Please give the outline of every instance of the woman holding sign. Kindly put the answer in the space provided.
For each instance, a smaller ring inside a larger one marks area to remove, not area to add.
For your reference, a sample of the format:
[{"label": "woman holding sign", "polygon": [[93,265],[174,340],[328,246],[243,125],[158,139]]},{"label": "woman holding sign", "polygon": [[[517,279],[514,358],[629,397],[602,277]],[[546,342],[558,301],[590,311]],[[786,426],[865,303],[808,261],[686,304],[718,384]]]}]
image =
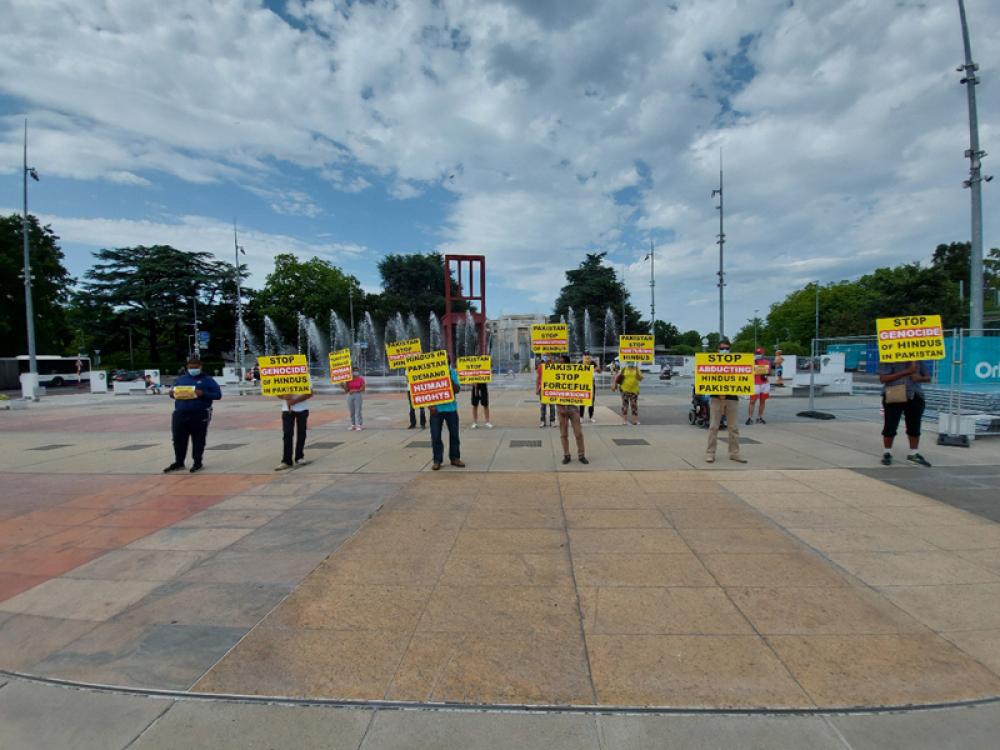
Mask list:
[{"label": "woman holding sign", "polygon": [[892,447],[901,418],[905,418],[905,428],[911,452],[906,458],[909,462],[929,468],[930,464],[918,451],[921,429],[921,422],[925,406],[922,384],[931,380],[930,371],[925,361],[911,361],[909,362],[882,362],[878,368],[879,380],[883,384],[882,399],[884,415],[883,438],[884,452],[881,463],[887,466],[892,464]]},{"label": "woman holding sign", "polygon": [[351,423],[350,430],[355,430],[359,431],[363,430],[362,408],[363,400],[363,395],[366,389],[366,383],[357,366],[352,366],[352,379],[343,384],[344,391],[349,395],[347,400]]},{"label": "woman holding sign", "polygon": [[643,377],[635,362],[626,362],[625,369],[616,376],[612,386],[612,392],[620,388],[622,403],[622,425],[628,424],[628,412],[631,407],[633,425],[639,425],[638,414],[638,401],[640,389],[640,383]]}]

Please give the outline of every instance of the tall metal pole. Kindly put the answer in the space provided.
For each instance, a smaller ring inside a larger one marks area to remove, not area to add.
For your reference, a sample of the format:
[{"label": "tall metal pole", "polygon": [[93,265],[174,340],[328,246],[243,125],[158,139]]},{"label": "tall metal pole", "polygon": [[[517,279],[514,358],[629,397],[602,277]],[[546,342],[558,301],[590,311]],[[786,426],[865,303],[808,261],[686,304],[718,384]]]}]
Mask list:
[{"label": "tall metal pole", "polygon": [[[24,282],[25,288],[25,307],[29,364],[29,372],[37,382],[38,373],[35,339],[34,319],[32,293],[32,281],[30,259],[27,187],[29,174],[34,180],[38,179],[34,169],[27,166],[27,118],[25,118],[24,127],[23,176],[23,213],[22,218]],[[32,396],[36,395],[33,391]]]},{"label": "tall metal pole", "polygon": [[719,333],[720,339],[725,336],[724,330],[725,326],[724,317],[724,246],[725,242],[724,223],[724,193],[723,164],[722,149],[720,148],[719,188],[712,191],[712,197],[719,196],[719,204],[716,208],[719,212],[719,230],[717,243],[719,247],[719,269],[717,273],[718,277],[719,299]]},{"label": "tall metal pole", "polygon": [[241,286],[240,255],[242,249],[238,243],[237,226],[234,217],[234,244],[236,295],[236,306],[237,322],[236,341],[237,355],[236,359],[237,373],[242,384],[244,376],[244,353],[245,347],[243,329],[243,316]]},{"label": "tall metal pole", "polygon": [[[970,178],[963,182],[963,186],[971,189],[971,227],[970,282],[969,290],[970,302],[970,328],[981,331],[983,327],[983,309],[984,303],[983,280],[982,213],[981,184],[983,179],[981,173],[981,159],[987,154],[979,148],[978,122],[975,89],[979,81],[976,72],[979,66],[973,62],[968,28],[963,0],[958,0],[965,58],[965,63],[956,70],[965,74],[960,83],[966,84],[969,114],[970,148],[964,153],[970,162]],[[987,176],[986,182],[992,178]]]},{"label": "tall metal pole", "polygon": [[815,283],[815,333],[811,349],[810,377],[809,394],[809,412],[814,411],[814,397],[815,373],[817,365],[819,337],[819,282],[818,279]]},{"label": "tall metal pole", "polygon": [[194,320],[193,324],[194,336],[193,347],[192,347],[194,355],[200,357],[200,349],[197,306],[197,287],[195,287],[193,299],[193,306]]},{"label": "tall metal pole", "polygon": [[623,336],[627,334],[626,305],[626,295],[625,266],[623,263],[622,272],[622,280],[621,284],[622,290],[622,328],[621,332]]}]

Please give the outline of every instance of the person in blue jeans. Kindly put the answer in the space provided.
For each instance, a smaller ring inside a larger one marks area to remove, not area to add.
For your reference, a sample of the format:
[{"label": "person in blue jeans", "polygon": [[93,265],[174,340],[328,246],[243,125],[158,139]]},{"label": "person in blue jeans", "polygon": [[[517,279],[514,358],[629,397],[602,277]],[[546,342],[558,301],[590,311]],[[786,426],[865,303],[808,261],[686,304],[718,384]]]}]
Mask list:
[{"label": "person in blue jeans", "polygon": [[222,398],[221,388],[214,379],[203,373],[200,359],[193,355],[187,361],[184,373],[178,377],[169,394],[175,403],[172,419],[172,435],[175,458],[174,462],[163,470],[167,473],[184,469],[189,439],[191,443],[193,464],[189,472],[194,473],[203,469],[202,459],[205,447],[208,426],[211,419],[213,402]]},{"label": "person in blue jeans", "polygon": [[[454,398],[449,402],[430,407],[430,428],[433,458],[432,471],[440,470],[443,460],[444,447],[442,437],[442,425],[446,423],[449,431],[449,457],[451,465],[464,468],[465,464],[460,457],[459,419],[457,407],[457,400]],[[454,393],[459,392],[459,383],[457,371],[449,362],[449,367]]]}]

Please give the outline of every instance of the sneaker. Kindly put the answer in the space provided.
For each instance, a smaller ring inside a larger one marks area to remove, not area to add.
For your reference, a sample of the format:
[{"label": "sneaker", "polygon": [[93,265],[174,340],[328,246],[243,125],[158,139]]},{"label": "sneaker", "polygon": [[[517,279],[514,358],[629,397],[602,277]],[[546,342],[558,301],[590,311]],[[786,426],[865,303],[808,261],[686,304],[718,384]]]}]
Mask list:
[{"label": "sneaker", "polygon": [[364,426],[359,424],[356,428],[357,431],[361,431],[365,428],[362,427]]},{"label": "sneaker", "polygon": [[766,422],[763,418],[759,418],[755,421],[759,424],[766,424]]},{"label": "sneaker", "polygon": [[471,425],[471,429],[478,429],[478,424],[475,422],[474,421]]},{"label": "sneaker", "polygon": [[710,464],[715,462],[715,456],[711,455],[707,455],[705,459],[706,463],[710,463]]},{"label": "sneaker", "polygon": [[348,427],[349,431],[353,431],[356,429],[356,425],[353,425],[353,424]]},{"label": "sneaker", "polygon": [[748,426],[753,424],[753,419],[751,418],[747,418],[744,424]]},{"label": "sneaker", "polygon": [[466,464],[460,459],[455,459],[450,461],[451,465],[462,468],[466,466]]},{"label": "sneaker", "polygon": [[203,464],[199,462],[194,464],[193,464],[190,470],[190,473],[195,473],[201,471],[203,468]]},{"label": "sneaker", "polygon": [[571,457],[568,455],[564,455],[564,456],[561,463],[565,465],[571,463]]},{"label": "sneaker", "polygon": [[493,427],[492,423],[486,421],[485,426],[488,429],[493,429]]},{"label": "sneaker", "polygon": [[622,422],[622,426],[626,426],[628,425],[628,421],[627,419],[623,419]]},{"label": "sneaker", "polygon": [[920,454],[915,452],[907,456],[907,461],[922,466],[927,467],[931,467],[931,464]]},{"label": "sneaker", "polygon": [[546,427],[546,423],[543,421],[539,423],[539,428],[544,428]]},{"label": "sneaker", "polygon": [[596,423],[596,419],[594,417],[590,417],[590,423]]},{"label": "sneaker", "polygon": [[749,463],[747,459],[739,455],[730,456],[730,460],[739,463],[744,464]]},{"label": "sneaker", "polygon": [[893,460],[892,453],[888,451],[885,451],[882,456],[881,463],[886,466],[891,465]]},{"label": "sneaker", "polygon": [[633,422],[633,426],[639,426],[640,424],[641,423],[637,420]]},{"label": "sneaker", "polygon": [[163,473],[169,473],[175,471],[181,470],[185,468],[185,464],[175,462],[163,469]]},{"label": "sneaker", "polygon": [[301,459],[297,459],[294,463],[298,466],[303,466],[307,465],[311,463],[308,459],[303,458]]},{"label": "sneaker", "polygon": [[416,424],[410,424],[407,429],[412,430],[416,428]]},{"label": "sneaker", "polygon": [[582,464],[589,464],[589,460],[584,456],[579,456],[578,461]]},{"label": "sneaker", "polygon": [[421,424],[420,427],[421,430],[423,430],[427,428],[426,425],[427,424]]},{"label": "sneaker", "polygon": [[276,467],[275,467],[274,471],[282,471],[289,470],[293,468],[292,464],[282,462]]}]

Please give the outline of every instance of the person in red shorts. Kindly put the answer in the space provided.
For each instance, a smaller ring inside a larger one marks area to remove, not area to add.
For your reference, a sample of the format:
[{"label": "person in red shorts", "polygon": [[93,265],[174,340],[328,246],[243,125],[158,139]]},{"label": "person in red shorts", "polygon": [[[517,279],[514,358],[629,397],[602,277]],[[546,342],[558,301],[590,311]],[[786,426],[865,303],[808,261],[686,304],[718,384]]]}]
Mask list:
[{"label": "person in red shorts", "polygon": [[770,388],[769,375],[771,366],[769,361],[764,356],[764,347],[758,347],[755,351],[754,391],[750,398],[748,416],[745,424],[750,425],[754,423],[753,415],[755,401],[758,405],[758,412],[756,422],[760,424],[766,424],[764,416],[766,401],[769,397]]}]

